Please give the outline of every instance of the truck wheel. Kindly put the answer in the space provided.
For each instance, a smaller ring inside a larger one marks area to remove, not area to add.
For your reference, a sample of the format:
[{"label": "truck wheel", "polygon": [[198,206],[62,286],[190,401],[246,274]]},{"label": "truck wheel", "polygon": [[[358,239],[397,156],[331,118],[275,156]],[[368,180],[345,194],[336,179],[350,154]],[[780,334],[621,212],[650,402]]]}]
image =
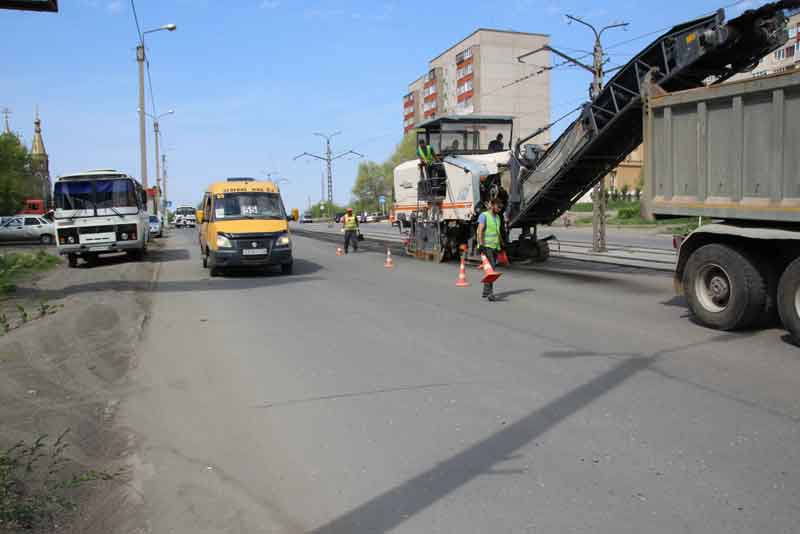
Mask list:
[{"label": "truck wheel", "polygon": [[739,251],[725,245],[711,244],[698,248],[688,259],[683,278],[684,291],[691,311],[700,323],[711,328],[728,331],[744,328],[752,325],[760,318],[767,306],[767,285],[763,275],[759,271],[753,261]]},{"label": "truck wheel", "polygon": [[50,245],[53,241],[53,239],[51,235],[47,234],[43,234],[42,236],[41,234],[40,240],[41,244],[46,245]]},{"label": "truck wheel", "polygon": [[291,275],[293,271],[293,263],[289,263],[287,264],[281,264],[281,273],[284,275]]},{"label": "truck wheel", "polygon": [[71,268],[76,268],[78,265],[78,256],[75,254],[68,254],[67,258],[68,260],[68,266]]},{"label": "truck wheel", "polygon": [[531,239],[525,239],[520,241],[516,253],[517,254],[524,259],[528,259],[536,263],[544,263],[549,259],[550,253],[549,243],[545,241],[539,241]]},{"label": "truck wheel", "polygon": [[796,341],[800,342],[800,257],[791,263],[783,273],[780,279],[777,295],[778,309],[781,320],[784,326]]}]

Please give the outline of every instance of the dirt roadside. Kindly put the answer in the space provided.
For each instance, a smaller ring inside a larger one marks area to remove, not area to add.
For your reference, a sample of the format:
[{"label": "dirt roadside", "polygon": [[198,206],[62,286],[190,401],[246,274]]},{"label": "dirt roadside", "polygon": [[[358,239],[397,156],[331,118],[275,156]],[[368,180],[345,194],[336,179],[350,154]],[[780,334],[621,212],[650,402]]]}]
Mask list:
[{"label": "dirt roadside", "polygon": [[133,431],[115,426],[115,412],[120,401],[132,388],[126,380],[127,372],[137,364],[132,357],[148,317],[150,289],[158,277],[162,247],[159,243],[152,245],[146,261],[132,263],[123,256],[102,258],[97,266],[69,269],[64,264],[36,279],[19,284],[17,291],[0,303],[0,313],[11,329],[0,338],[0,450],[23,440],[29,443],[46,434],[51,440],[68,430],[65,438],[72,471],[95,470],[121,474],[112,480],[88,483],[69,495],[78,508],[75,512],[57,516],[57,525],[50,525],[41,531],[91,534],[112,532],[136,503],[136,493],[126,484],[125,459],[133,443]]}]

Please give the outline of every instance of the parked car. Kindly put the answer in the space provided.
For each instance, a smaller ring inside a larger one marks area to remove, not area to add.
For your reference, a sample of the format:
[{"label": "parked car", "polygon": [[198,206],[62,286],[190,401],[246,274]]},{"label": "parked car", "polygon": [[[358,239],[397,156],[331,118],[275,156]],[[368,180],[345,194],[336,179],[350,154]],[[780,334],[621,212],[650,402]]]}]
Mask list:
[{"label": "parked car", "polygon": [[163,237],[163,221],[161,215],[149,215],[150,236],[159,237],[159,238]]},{"label": "parked car", "polygon": [[302,223],[312,223],[313,221],[312,217],[310,213],[304,213],[303,216],[300,221]]},{"label": "parked car", "polygon": [[38,241],[44,244],[50,244],[54,242],[55,229],[54,224],[42,216],[36,215],[16,215],[3,222],[0,228],[0,241]]}]

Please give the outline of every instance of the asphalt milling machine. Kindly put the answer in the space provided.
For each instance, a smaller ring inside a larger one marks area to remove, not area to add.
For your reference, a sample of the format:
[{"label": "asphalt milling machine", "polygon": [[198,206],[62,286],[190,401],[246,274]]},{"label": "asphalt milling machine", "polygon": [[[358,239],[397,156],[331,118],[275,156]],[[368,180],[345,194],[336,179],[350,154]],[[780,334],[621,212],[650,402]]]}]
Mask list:
[{"label": "asphalt milling machine", "polygon": [[488,150],[488,140],[502,132],[507,140],[513,139],[513,119],[509,117],[485,117],[474,115],[435,118],[419,125],[417,135],[431,144],[442,158],[423,174],[416,161],[403,162],[394,170],[395,218],[410,228],[405,250],[411,255],[443,261],[459,255],[463,249],[474,255],[476,248],[475,234],[478,216],[492,198],[500,198],[505,204],[503,231],[506,235],[517,228],[519,237],[509,243],[508,250],[511,257],[545,261],[549,255],[549,238],[538,236],[538,226],[551,225],[643,142],[643,90],[651,81],[667,91],[677,91],[719,84],[738,73],[752,70],[761,58],[783,45],[788,40],[786,9],[800,7],[800,0],[788,0],[764,4],[726,22],[724,10],[676,26],[644,48],[613,76],[593,99],[582,106],[579,117],[548,147],[534,141],[554,125],[547,125],[515,142],[511,150],[493,153]]}]

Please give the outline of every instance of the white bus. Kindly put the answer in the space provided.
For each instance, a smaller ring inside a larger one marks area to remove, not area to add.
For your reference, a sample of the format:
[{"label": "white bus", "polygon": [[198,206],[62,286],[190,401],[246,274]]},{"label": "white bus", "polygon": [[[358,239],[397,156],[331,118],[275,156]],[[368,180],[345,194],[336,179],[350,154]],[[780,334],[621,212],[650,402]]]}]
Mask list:
[{"label": "white bus", "polygon": [[176,208],[175,215],[175,226],[180,227],[184,226],[191,227],[196,227],[196,208],[189,204],[181,204]]},{"label": "white bus", "polygon": [[122,172],[108,169],[83,172],[59,177],[54,187],[55,215],[58,253],[67,256],[70,267],[76,267],[80,257],[89,263],[94,263],[99,255],[124,251],[133,259],[140,259],[145,255],[149,234],[149,218],[146,210],[147,202],[146,193],[139,182]]}]

